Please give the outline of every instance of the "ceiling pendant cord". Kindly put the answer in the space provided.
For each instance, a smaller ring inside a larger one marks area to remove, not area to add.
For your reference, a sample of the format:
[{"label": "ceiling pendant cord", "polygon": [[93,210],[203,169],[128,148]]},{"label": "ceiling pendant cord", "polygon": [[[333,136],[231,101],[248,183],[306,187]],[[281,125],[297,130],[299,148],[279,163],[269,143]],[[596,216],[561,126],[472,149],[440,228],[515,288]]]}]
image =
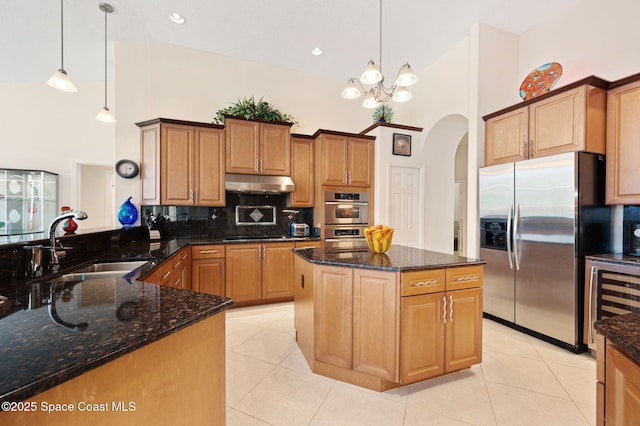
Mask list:
[{"label": "ceiling pendant cord", "polygon": [[61,42],[61,66],[53,76],[46,82],[49,86],[61,91],[72,92],[77,92],[77,89],[73,83],[69,78],[64,68],[64,13],[63,0],[60,0],[60,16],[61,28],[60,32],[61,36],[60,38]]},{"label": "ceiling pendant cord", "polygon": [[115,123],[115,118],[112,113],[109,109],[107,105],[107,94],[108,96],[107,85],[108,70],[107,61],[108,57],[107,50],[107,14],[112,13],[114,9],[112,6],[106,3],[100,3],[98,6],[101,11],[104,12],[104,106],[101,110],[96,116],[97,120],[109,123]]}]

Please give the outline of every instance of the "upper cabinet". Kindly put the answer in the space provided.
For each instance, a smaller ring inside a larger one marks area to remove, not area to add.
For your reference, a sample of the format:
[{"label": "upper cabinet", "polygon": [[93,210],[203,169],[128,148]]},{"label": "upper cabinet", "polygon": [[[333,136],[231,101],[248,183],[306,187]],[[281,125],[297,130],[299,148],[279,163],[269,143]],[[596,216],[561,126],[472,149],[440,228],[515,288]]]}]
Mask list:
[{"label": "upper cabinet", "polygon": [[141,128],[141,154],[142,204],[186,206],[224,206],[225,202],[224,177],[225,171],[224,157],[225,147],[225,135],[222,126],[163,119],[158,119],[136,124]]},{"label": "upper cabinet", "polygon": [[315,182],[314,175],[314,141],[311,137],[297,136],[292,136],[291,141],[291,177],[295,184],[295,190],[289,195],[289,207],[314,207],[314,186]]},{"label": "upper cabinet", "polygon": [[638,179],[638,159],[640,159],[640,119],[640,74],[630,78],[631,82],[619,86],[615,86],[608,93],[607,117],[606,200],[607,204],[640,204],[640,179]]},{"label": "upper cabinet", "polygon": [[522,106],[514,106],[485,117],[485,166],[493,165],[575,151],[584,151],[605,154],[606,112],[606,88],[608,83],[594,77],[590,77],[562,88],[536,99],[524,102]]},{"label": "upper cabinet", "polygon": [[272,123],[233,118],[226,115],[225,119],[226,143],[226,172],[231,173],[287,176],[291,175],[290,144],[290,131],[291,123]]},{"label": "upper cabinet", "polygon": [[316,139],[316,173],[320,185],[364,187],[372,187],[374,176],[374,157],[375,153],[374,138],[365,136],[348,135],[339,133],[328,133],[320,132]]}]

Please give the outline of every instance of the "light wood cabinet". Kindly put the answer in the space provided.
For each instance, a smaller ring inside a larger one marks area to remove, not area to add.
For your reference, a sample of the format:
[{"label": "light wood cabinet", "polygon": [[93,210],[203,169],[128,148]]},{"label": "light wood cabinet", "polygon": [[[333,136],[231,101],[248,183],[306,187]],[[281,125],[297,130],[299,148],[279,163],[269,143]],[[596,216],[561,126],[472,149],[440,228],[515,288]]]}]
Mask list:
[{"label": "light wood cabinet", "polygon": [[192,278],[191,282],[193,291],[223,296],[225,295],[225,245],[195,245],[191,247],[191,274]]},{"label": "light wood cabinet", "polygon": [[166,286],[185,289],[191,289],[191,251],[189,246],[181,249],[168,259],[163,262],[159,265],[148,275],[142,278],[143,281]]},{"label": "light wood cabinet", "polygon": [[263,244],[240,244],[227,246],[225,258],[226,262],[226,296],[232,298],[237,302],[257,302],[267,299],[293,298],[292,278],[293,274],[293,260],[291,251],[294,247],[294,243],[265,243]]},{"label": "light wood cabinet", "polygon": [[598,334],[597,341],[597,382],[596,387],[597,391],[596,424],[601,425],[635,425],[640,424],[640,366],[613,344]]},{"label": "light wood cabinet", "polygon": [[444,269],[397,272],[309,263],[298,256],[295,262],[294,295],[296,338],[307,361],[314,372],[379,391],[416,382],[469,367],[480,362],[482,358],[482,266],[469,266]]},{"label": "light wood cabinet", "polygon": [[141,158],[142,204],[186,206],[225,206],[224,176],[225,172],[224,159],[225,140],[222,127],[179,123],[190,123],[173,120],[158,119],[136,124],[141,127]]},{"label": "light wood cabinet", "polygon": [[608,92],[607,118],[606,197],[607,204],[640,204],[640,179],[638,179],[638,159],[640,159],[640,122],[638,118],[640,114],[640,80],[614,88]]},{"label": "light wood cabinet", "polygon": [[[420,294],[401,298],[402,323],[401,358],[401,383],[406,384],[462,369],[482,361],[482,267],[472,266],[443,270],[419,271],[425,273],[430,273],[417,282],[428,282],[422,286],[412,287],[412,292]],[[444,279],[447,283],[443,286],[446,291],[436,292],[433,290],[439,287],[439,282]]]},{"label": "light wood cabinet", "polygon": [[290,123],[271,123],[233,118],[226,116],[225,121],[226,143],[226,173],[254,174],[289,176],[291,172]]},{"label": "light wood cabinet", "polygon": [[606,90],[581,81],[566,88],[560,92],[546,95],[519,108],[507,108],[504,113],[498,112],[485,117],[485,154],[484,165],[486,166],[552,155],[565,152],[584,151],[605,154],[606,102]]},{"label": "light wood cabinet", "polygon": [[316,139],[316,173],[320,185],[365,187],[369,188],[373,185],[374,173],[374,157],[375,153],[374,140],[360,137],[329,133],[321,133]]},{"label": "light wood cabinet", "polygon": [[300,137],[291,137],[291,177],[295,185],[295,189],[289,196],[289,206],[294,207],[314,207],[314,186],[315,182],[314,173],[315,168],[314,153],[314,142],[312,138]]}]

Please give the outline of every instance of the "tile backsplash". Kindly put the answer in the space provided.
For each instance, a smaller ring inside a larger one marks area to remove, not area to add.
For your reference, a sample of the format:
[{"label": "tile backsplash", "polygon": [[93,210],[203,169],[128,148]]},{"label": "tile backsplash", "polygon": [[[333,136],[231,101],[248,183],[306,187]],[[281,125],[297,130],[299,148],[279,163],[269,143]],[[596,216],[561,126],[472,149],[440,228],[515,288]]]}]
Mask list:
[{"label": "tile backsplash", "polygon": [[[226,193],[226,207],[157,206],[142,206],[142,223],[147,226],[151,223],[151,228],[159,230],[163,239],[172,238],[186,235],[207,237],[213,239],[221,239],[228,236],[281,236],[289,234],[289,223],[306,223],[313,227],[313,208],[289,208],[286,204],[286,194],[248,194]],[[236,206],[275,206],[275,224],[270,224],[261,223],[236,225]]]}]

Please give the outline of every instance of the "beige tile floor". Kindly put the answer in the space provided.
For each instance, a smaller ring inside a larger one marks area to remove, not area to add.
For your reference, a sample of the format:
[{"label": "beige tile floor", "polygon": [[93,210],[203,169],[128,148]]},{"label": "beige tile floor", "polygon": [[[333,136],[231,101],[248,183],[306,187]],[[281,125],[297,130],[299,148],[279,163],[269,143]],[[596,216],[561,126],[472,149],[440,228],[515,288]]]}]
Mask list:
[{"label": "beige tile floor", "polygon": [[231,426],[242,425],[446,425],[523,425],[566,426],[595,424],[595,360],[587,354],[576,355],[489,320],[484,320],[483,363],[469,369],[383,393],[379,393],[313,374],[310,370],[295,342],[292,302],[247,308],[238,308],[227,311],[226,341],[227,357],[227,424]]}]

